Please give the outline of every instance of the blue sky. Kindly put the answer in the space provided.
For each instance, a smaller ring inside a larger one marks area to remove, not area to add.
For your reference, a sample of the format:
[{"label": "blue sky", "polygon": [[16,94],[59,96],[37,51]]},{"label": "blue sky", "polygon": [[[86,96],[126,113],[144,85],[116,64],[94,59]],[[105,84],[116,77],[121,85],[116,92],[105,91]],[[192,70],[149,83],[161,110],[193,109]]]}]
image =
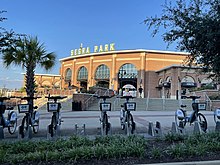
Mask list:
[{"label": "blue sky", "polygon": [[[57,55],[57,62],[55,67],[51,71],[47,72],[38,68],[35,73],[59,74],[59,70],[60,64],[58,60],[62,58],[70,56],[71,49],[79,48],[81,42],[83,46],[92,48],[96,45],[102,45],[111,43],[115,43],[115,50],[135,49],[168,50],[175,51],[175,45],[171,45],[168,49],[166,43],[164,43],[160,34],[153,38],[151,34],[152,31],[148,31],[146,26],[143,22],[146,17],[149,16],[160,15],[162,9],[161,5],[164,4],[165,0],[156,0],[152,1],[148,0],[110,0],[108,1],[100,0],[39,0],[35,1],[25,0],[14,1],[10,0],[1,0],[0,4],[1,6],[0,10],[5,10],[8,12],[3,15],[9,19],[1,23],[0,25],[8,30],[12,29],[17,33],[23,33],[33,36],[37,36],[40,42],[44,44],[49,52],[54,51]],[[13,66],[7,69],[3,68],[2,61],[0,58],[0,88],[4,87],[9,88],[19,88],[22,86],[23,76],[20,74],[25,72],[19,67],[15,67]]]}]

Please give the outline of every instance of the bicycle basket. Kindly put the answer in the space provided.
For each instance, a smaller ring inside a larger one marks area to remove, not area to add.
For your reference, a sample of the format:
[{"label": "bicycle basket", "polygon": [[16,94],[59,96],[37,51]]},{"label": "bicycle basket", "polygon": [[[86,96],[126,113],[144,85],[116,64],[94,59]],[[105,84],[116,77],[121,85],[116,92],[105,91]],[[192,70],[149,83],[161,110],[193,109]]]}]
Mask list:
[{"label": "bicycle basket", "polygon": [[100,110],[103,111],[111,111],[111,103],[100,103]]},{"label": "bicycle basket", "polygon": [[129,103],[124,103],[125,110],[128,111],[135,111],[136,109],[136,103],[134,102],[127,102]]},{"label": "bicycle basket", "polygon": [[47,108],[48,112],[55,112],[59,111],[59,103],[50,103],[48,102],[47,104]]},{"label": "bicycle basket", "polygon": [[29,104],[18,104],[18,109],[19,113],[28,113],[29,111]]}]

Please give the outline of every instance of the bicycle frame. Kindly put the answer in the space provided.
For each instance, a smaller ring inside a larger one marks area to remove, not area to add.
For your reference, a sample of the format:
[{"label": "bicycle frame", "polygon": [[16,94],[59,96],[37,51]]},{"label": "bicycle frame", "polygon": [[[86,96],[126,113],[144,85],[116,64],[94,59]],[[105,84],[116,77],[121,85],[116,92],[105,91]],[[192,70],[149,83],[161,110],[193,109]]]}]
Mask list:
[{"label": "bicycle frame", "polygon": [[[61,118],[60,110],[61,108],[61,103],[58,103],[57,100],[60,99],[66,98],[68,96],[50,96],[50,95],[47,97],[45,98],[48,98],[47,107],[48,112],[52,112],[53,114],[51,120],[51,124],[48,126],[49,130],[48,130],[51,137],[52,137],[58,133],[59,133],[59,126],[60,126],[62,121]],[[49,100],[54,100],[51,102],[49,102]]]},{"label": "bicycle frame", "polygon": [[125,98],[126,100],[126,102],[120,107],[122,107],[120,113],[122,114],[120,115],[121,129],[124,130],[126,128],[127,135],[131,134],[129,133],[133,134],[135,130],[136,124],[133,120],[133,115],[132,117],[131,111],[135,111],[136,109],[136,103],[134,102],[129,102],[129,98],[134,98],[131,96],[124,96],[120,98]]},{"label": "bicycle frame", "polygon": [[34,106],[30,104],[30,100],[33,100],[41,97],[16,97],[19,98],[22,100],[26,100],[28,102],[25,104],[20,104],[18,105],[18,109],[19,113],[25,113],[25,116],[23,117],[21,125],[19,129],[19,134],[21,134],[21,137],[24,138],[27,130],[28,132],[29,130],[29,126],[31,126],[35,135],[38,132],[39,128],[39,116],[41,115],[38,113],[40,112],[33,110],[39,108],[36,106]]},{"label": "bicycle frame", "polygon": [[[4,128],[6,128],[7,127],[10,134],[14,134],[16,130],[17,124],[17,116],[16,112],[12,111],[9,111],[14,109],[12,108],[14,107],[10,107],[6,108],[6,106],[4,102],[4,100],[8,100],[11,98],[5,97],[0,97],[0,125]],[[5,110],[9,110],[8,115],[8,118],[5,118],[4,116]]]},{"label": "bicycle frame", "polygon": [[95,95],[93,96],[103,100],[104,101],[100,103],[100,107],[99,107],[101,112],[100,121],[101,131],[101,135],[108,135],[108,133],[111,129],[111,123],[109,123],[108,119],[109,117],[107,113],[107,111],[111,111],[111,103],[106,102],[107,97],[108,98],[112,98],[109,96],[97,96]]}]

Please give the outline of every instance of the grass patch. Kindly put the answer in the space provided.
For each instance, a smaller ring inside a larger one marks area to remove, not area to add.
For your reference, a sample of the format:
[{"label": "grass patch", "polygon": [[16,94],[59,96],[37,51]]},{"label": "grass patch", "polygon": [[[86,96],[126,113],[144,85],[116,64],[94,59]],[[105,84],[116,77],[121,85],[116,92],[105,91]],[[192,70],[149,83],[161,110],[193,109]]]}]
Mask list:
[{"label": "grass patch", "polygon": [[0,141],[0,164],[17,164],[27,162],[41,163],[54,162],[70,162],[76,163],[81,161],[102,160],[108,161],[109,159],[116,160],[125,160],[132,157],[145,162],[140,162],[138,163],[159,162],[166,162],[173,159],[178,161],[191,159],[195,157],[200,158],[204,157],[205,158],[209,155],[218,155],[220,152],[220,133],[208,133],[206,134],[197,134],[189,136],[184,136],[168,134],[164,138],[150,139],[146,139],[140,136],[131,136],[127,137],[121,136],[116,136],[98,137],[92,140],[84,137],[73,136],[67,139],[59,139],[55,141],[30,141],[8,142]]}]

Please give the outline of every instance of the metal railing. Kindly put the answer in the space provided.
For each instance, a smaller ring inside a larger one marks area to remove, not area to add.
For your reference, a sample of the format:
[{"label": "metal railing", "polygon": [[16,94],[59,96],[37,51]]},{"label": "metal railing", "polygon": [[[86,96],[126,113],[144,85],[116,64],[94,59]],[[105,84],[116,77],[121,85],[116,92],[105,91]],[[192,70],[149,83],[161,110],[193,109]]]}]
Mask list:
[{"label": "metal railing", "polygon": [[203,92],[204,97],[206,102],[206,106],[207,110],[212,111],[212,102],[210,98],[209,97],[206,92]]},{"label": "metal railing", "polygon": [[95,93],[90,96],[85,102],[85,108],[86,110],[89,106],[91,102],[91,99],[92,101],[94,99],[94,95],[98,95],[101,91],[99,88]]}]

